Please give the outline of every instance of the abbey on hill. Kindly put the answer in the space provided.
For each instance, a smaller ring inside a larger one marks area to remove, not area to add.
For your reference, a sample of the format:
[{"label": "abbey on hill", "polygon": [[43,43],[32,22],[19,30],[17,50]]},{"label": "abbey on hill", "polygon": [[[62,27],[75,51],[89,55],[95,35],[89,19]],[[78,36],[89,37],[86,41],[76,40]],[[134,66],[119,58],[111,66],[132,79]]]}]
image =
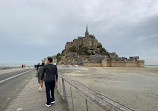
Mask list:
[{"label": "abbey on hill", "polygon": [[115,52],[111,53],[109,53],[106,49],[102,47],[102,44],[98,42],[94,35],[90,35],[88,31],[88,27],[86,27],[85,37],[78,37],[78,38],[73,40],[73,42],[67,42],[64,49],[60,55],[60,53],[56,55],[57,60],[57,64],[74,65],[82,65],[87,66],[102,67],[144,67],[144,62],[143,60],[139,60],[139,58],[138,56],[134,57],[130,57],[128,60],[126,57],[119,57]]}]

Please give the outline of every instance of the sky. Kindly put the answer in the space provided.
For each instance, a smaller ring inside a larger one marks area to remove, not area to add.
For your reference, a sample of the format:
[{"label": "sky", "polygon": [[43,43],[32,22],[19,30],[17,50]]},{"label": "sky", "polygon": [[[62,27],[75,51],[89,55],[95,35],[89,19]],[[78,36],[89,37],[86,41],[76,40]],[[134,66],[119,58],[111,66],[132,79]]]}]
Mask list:
[{"label": "sky", "polygon": [[89,33],[95,35],[99,42],[101,42],[104,48],[110,52],[115,52],[121,57],[140,56],[140,60],[141,59],[145,60],[145,64],[152,65],[158,64],[158,0],[0,0],[0,64],[34,64],[40,61],[45,57],[55,55],[63,50],[65,46],[66,42],[72,41],[79,36],[84,36],[86,25],[88,25]]}]

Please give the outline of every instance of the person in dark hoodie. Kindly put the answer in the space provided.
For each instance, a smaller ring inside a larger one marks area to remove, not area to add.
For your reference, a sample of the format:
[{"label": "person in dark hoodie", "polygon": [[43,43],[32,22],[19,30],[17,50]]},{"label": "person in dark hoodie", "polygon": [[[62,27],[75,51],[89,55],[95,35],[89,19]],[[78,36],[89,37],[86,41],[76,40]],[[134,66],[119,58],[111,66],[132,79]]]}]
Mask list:
[{"label": "person in dark hoodie", "polygon": [[[43,72],[41,78],[41,82],[43,79],[45,74],[45,81],[46,93],[47,101],[45,105],[48,107],[50,107],[52,102],[52,104],[55,103],[54,90],[56,82],[58,82],[58,75],[57,66],[52,64],[53,60],[51,57],[48,57],[47,60],[47,66],[46,64],[43,68]],[[51,91],[51,96],[50,94]]]}]

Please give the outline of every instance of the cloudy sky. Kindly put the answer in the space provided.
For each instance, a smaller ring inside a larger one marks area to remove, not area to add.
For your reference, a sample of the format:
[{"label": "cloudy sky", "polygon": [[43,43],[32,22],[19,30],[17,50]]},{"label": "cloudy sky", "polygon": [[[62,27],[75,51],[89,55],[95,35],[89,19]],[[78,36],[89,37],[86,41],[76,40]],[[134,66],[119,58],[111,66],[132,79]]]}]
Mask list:
[{"label": "cloudy sky", "polygon": [[50,55],[54,55],[63,50],[66,42],[71,41],[79,36],[84,36],[85,29],[86,25],[88,25],[90,33],[95,35],[99,42],[110,52],[116,52],[119,56],[123,56],[127,57],[132,56],[140,56],[141,59],[145,59],[146,64],[158,64],[158,0],[0,0],[0,64],[21,64],[23,63],[28,64],[35,63],[41,60],[41,59]]}]

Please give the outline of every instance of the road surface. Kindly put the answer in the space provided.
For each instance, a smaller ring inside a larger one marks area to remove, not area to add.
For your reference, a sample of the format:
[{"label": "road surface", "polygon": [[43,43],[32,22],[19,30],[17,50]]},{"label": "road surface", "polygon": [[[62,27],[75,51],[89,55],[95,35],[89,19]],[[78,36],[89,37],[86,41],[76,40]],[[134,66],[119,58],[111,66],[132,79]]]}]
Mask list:
[{"label": "road surface", "polygon": [[35,74],[35,70],[31,69],[26,68],[28,69],[19,70],[12,72],[6,70],[6,72],[2,73],[0,73],[0,111],[4,111],[6,108],[15,97],[16,99],[16,97],[21,91],[24,87],[31,79],[34,75]]}]

